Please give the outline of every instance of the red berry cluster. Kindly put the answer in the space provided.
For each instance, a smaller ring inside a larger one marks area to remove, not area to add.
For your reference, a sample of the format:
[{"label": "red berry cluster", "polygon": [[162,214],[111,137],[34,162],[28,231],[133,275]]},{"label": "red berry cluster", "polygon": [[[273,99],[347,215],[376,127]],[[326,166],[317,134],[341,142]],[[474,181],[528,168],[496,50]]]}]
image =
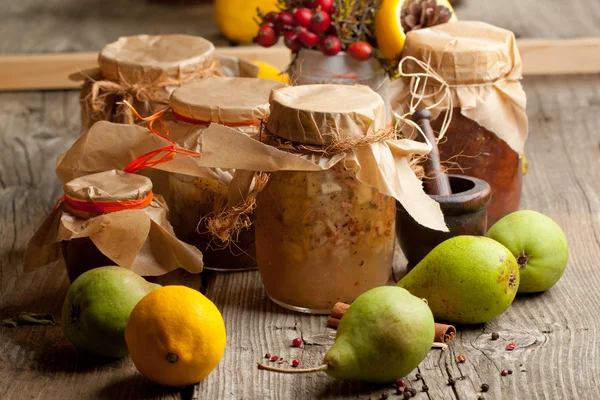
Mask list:
[{"label": "red berry cluster", "polygon": [[[293,52],[297,52],[303,48],[313,48],[318,47],[323,54],[331,56],[338,54],[342,49],[342,42],[336,34],[335,26],[331,24],[332,20],[331,15],[334,10],[334,0],[307,0],[304,7],[291,10],[285,10],[278,12],[271,12],[265,15],[257,36],[254,41],[262,47],[270,47],[277,43],[279,37],[283,36],[285,45]],[[361,41],[350,44],[346,50],[353,57],[362,61],[369,59],[373,54],[373,47],[367,42]]]}]

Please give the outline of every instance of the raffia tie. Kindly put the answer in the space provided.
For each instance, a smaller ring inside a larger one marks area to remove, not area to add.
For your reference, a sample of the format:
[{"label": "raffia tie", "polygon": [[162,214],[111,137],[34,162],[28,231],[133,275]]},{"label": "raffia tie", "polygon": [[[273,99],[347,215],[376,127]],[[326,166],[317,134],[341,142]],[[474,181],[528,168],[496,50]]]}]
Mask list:
[{"label": "raffia tie", "polygon": [[314,153],[319,153],[328,156],[330,156],[346,152],[354,148],[364,147],[387,140],[395,139],[397,135],[396,130],[392,124],[380,130],[374,134],[357,138],[335,139],[330,145],[315,145],[299,143],[284,139],[269,131],[266,127],[266,123],[264,120],[260,132],[260,141],[264,143],[284,151],[303,154]]},{"label": "raffia tie", "polygon": [[[138,82],[132,83],[127,81],[119,70],[119,81],[105,80],[94,80],[91,76],[86,76],[92,83],[90,94],[85,100],[88,107],[95,113],[105,110],[108,96],[113,95],[120,96],[123,100],[131,102],[136,100],[148,105],[152,102],[161,103],[166,103],[166,99],[162,98],[159,94],[167,87],[180,86],[189,81],[215,75],[218,75],[217,69],[217,62],[213,61],[208,67],[199,69],[183,77],[176,77],[164,76],[148,83],[142,79]],[[124,109],[117,111],[124,115],[126,123],[133,123],[133,117]]]}]

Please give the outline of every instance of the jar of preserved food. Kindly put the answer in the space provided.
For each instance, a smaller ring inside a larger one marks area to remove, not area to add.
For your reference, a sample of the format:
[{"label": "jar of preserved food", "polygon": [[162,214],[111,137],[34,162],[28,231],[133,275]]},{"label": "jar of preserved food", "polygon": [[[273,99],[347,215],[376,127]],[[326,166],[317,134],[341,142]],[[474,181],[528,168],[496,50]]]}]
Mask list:
[{"label": "jar of preserved food", "polygon": [[143,115],[148,115],[168,104],[170,94],[177,87],[189,81],[210,76],[242,76],[255,77],[258,71],[257,67],[234,57],[217,55],[213,44],[204,38],[194,36],[178,34],[174,35],[138,35],[120,38],[116,41],[105,46],[101,51],[98,58],[99,68],[75,75],[74,79],[85,79],[81,93],[82,115],[82,127],[86,130],[99,120],[105,120],[121,123],[134,123],[134,117],[130,110],[117,103],[127,99]]},{"label": "jar of preserved food", "polygon": [[435,119],[432,123],[433,128],[440,131],[451,107],[451,120],[439,145],[441,158],[453,173],[472,176],[485,180],[491,185],[492,197],[487,209],[489,226],[505,215],[518,210],[522,187],[522,171],[521,158],[528,131],[525,93],[520,83],[522,75],[522,65],[515,38],[512,32],[480,22],[458,21],[408,33],[403,55],[401,78],[394,82],[392,90],[399,93],[391,102],[398,105],[398,112],[409,109],[412,101],[419,100],[420,107],[429,107]]},{"label": "jar of preserved food", "polygon": [[250,209],[255,205],[256,256],[259,270],[267,293],[272,300],[285,307],[302,312],[327,313],[337,301],[350,302],[367,290],[387,283],[391,272],[395,240],[395,198],[405,204],[412,217],[434,229],[446,229],[439,205],[423,193],[421,184],[410,165],[410,161],[416,153],[427,153],[428,148],[425,144],[395,137],[395,130],[386,123],[387,111],[382,97],[365,86],[325,85],[306,85],[275,89],[271,95],[271,113],[259,141],[250,141],[241,133],[214,125],[204,132],[202,142],[204,153],[200,160],[204,165],[238,169],[233,181],[240,183],[244,174],[251,178],[251,171],[271,172],[270,178],[262,190],[252,187],[250,179],[237,187],[244,196],[243,205]]},{"label": "jar of preserved food", "polygon": [[[169,129],[170,137],[183,147],[191,150],[202,151],[198,141],[203,131],[212,123],[228,126],[251,137],[258,137],[261,122],[269,113],[269,96],[272,90],[285,85],[275,81],[244,78],[213,77],[186,84],[174,91],[170,101],[170,110],[163,118]],[[216,270],[243,270],[256,268],[254,237],[253,227],[240,232],[236,239],[226,246],[213,236],[206,225],[208,216],[227,206],[228,185],[234,171],[212,168],[206,170],[204,176],[194,176],[179,174],[169,174],[169,193],[167,198],[170,209],[171,221],[178,237],[203,251],[205,268]]]},{"label": "jar of preserved food", "polygon": [[177,239],[167,219],[167,207],[161,197],[153,194],[151,181],[146,177],[121,171],[111,170],[74,179],[64,185],[64,195],[61,201],[32,238],[26,250],[24,265],[26,271],[38,268],[57,260],[62,252],[70,281],[72,281],[87,270],[103,266],[116,265],[124,267],[144,276],[162,275],[177,268],[183,268],[191,272],[200,272],[202,268],[202,255],[199,250]]}]

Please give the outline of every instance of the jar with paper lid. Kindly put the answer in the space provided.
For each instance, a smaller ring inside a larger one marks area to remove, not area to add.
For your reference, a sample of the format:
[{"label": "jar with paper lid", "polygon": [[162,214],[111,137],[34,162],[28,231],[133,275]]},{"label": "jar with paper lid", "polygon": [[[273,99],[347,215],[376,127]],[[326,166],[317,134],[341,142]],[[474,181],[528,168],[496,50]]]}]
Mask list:
[{"label": "jar with paper lid", "polygon": [[[358,180],[355,156],[345,156],[346,161],[334,162],[345,153],[326,155],[318,151],[310,156],[320,158],[322,165],[334,164],[330,166],[307,171],[297,170],[280,170],[272,173],[266,186],[258,195],[255,224],[257,261],[265,288],[270,298],[279,305],[298,311],[314,313],[328,313],[336,302],[352,302],[357,296],[370,289],[387,283],[391,272],[395,241],[394,225],[395,217],[395,199]],[[274,92],[271,99],[271,113],[267,125],[268,132],[278,139],[322,150],[337,143],[343,143],[347,136],[356,135],[360,137],[386,128],[385,121],[386,109],[380,96],[365,87],[333,85],[308,85],[282,89]]]},{"label": "jar with paper lid", "polygon": [[85,271],[98,267],[116,265],[127,268],[143,276],[161,275],[178,268],[183,268],[191,272],[201,272],[203,263],[201,251],[177,239],[167,218],[167,207],[161,197],[153,194],[151,181],[147,177],[114,170],[79,177],[64,184],[64,195],[58,205],[38,230],[29,243],[25,256],[24,267],[26,271],[38,268],[57,260],[61,253],[71,282]]},{"label": "jar with paper lid", "polygon": [[124,100],[130,101],[141,115],[148,115],[167,104],[171,93],[177,87],[189,81],[214,75],[237,76],[256,76],[258,68],[250,63],[241,61],[235,57],[217,55],[213,44],[204,38],[190,35],[176,34],[172,35],[141,35],[122,37],[104,47],[99,54],[98,60],[99,68],[74,75],[74,79],[85,79],[81,93],[82,113],[82,128],[87,129],[100,119],[121,123],[134,123],[134,117],[129,109],[118,103]]},{"label": "jar with paper lid", "polygon": [[[185,84],[173,92],[170,101],[170,111],[164,115],[163,120],[168,127],[170,137],[183,147],[202,152],[199,140],[203,132],[212,122],[230,127],[253,138],[258,137],[261,123],[269,113],[269,96],[272,90],[283,87],[283,84],[275,81],[233,77],[213,77]],[[203,252],[205,263],[207,269],[232,271],[256,268],[254,241],[254,232],[252,228],[240,232],[236,240],[226,246],[211,235],[206,226],[207,218],[227,205],[228,185],[232,178],[233,170],[227,170],[212,168],[202,176],[192,176],[180,174],[169,174],[169,201],[171,220],[178,237],[187,242],[196,246]]]},{"label": "jar with paper lid", "polygon": [[[408,32],[401,65],[401,78],[391,84],[393,91],[398,93],[391,103],[398,105],[398,114],[409,110],[411,102],[420,101],[420,107],[429,107],[434,117],[433,128],[439,132],[446,132],[439,144],[441,159],[453,173],[477,177],[489,183],[492,190],[491,200],[487,208],[489,226],[505,215],[518,210],[522,191],[522,155],[528,131],[528,122],[526,112],[526,96],[520,82],[522,75],[522,65],[514,34],[509,31],[482,22],[460,21],[454,23]],[[414,74],[422,74],[419,79]]]}]

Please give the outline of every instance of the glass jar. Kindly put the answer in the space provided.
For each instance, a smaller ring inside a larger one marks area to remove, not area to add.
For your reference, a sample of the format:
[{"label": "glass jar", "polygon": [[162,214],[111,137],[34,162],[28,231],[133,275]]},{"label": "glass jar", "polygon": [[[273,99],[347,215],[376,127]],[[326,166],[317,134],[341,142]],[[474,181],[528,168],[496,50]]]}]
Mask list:
[{"label": "glass jar", "polygon": [[[164,120],[169,128],[171,138],[181,146],[191,150],[202,151],[198,141],[204,131],[212,122],[228,126],[251,137],[257,137],[260,130],[260,123],[269,113],[269,96],[272,90],[284,86],[281,82],[244,78],[233,78],[211,77],[184,85],[174,91],[170,101],[171,110],[165,116]],[[178,174],[169,174],[169,190],[168,199],[172,224],[178,237],[202,250],[206,269],[225,271],[256,269],[254,234],[253,226],[240,232],[232,243],[225,245],[209,233],[206,224],[207,218],[227,205],[228,184],[235,170],[222,170],[214,168],[207,169],[205,176],[189,176]]]},{"label": "glass jar", "polygon": [[395,242],[395,200],[358,181],[353,171],[338,165],[328,170],[315,172],[295,171],[280,171],[272,174],[266,187],[259,195],[256,213],[256,253],[260,272],[266,290],[270,298],[279,305],[298,311],[324,314],[328,314],[336,302],[350,303],[358,296],[369,289],[386,284],[390,278]]},{"label": "glass jar", "polygon": [[[439,145],[441,161],[452,173],[476,177],[484,180],[491,186],[492,196],[487,209],[489,226],[502,217],[519,209],[522,187],[522,163],[521,158],[528,132],[528,123],[526,111],[526,96],[520,81],[522,77],[522,63],[513,32],[481,22],[469,21],[459,21],[408,32],[400,68],[402,77],[393,83],[397,98],[392,100],[392,104],[398,105],[398,113],[403,114],[418,99],[420,108],[429,107],[433,116],[432,127],[440,133],[448,112],[451,111],[451,120]],[[418,74],[420,81],[419,87],[414,87]]]}]

